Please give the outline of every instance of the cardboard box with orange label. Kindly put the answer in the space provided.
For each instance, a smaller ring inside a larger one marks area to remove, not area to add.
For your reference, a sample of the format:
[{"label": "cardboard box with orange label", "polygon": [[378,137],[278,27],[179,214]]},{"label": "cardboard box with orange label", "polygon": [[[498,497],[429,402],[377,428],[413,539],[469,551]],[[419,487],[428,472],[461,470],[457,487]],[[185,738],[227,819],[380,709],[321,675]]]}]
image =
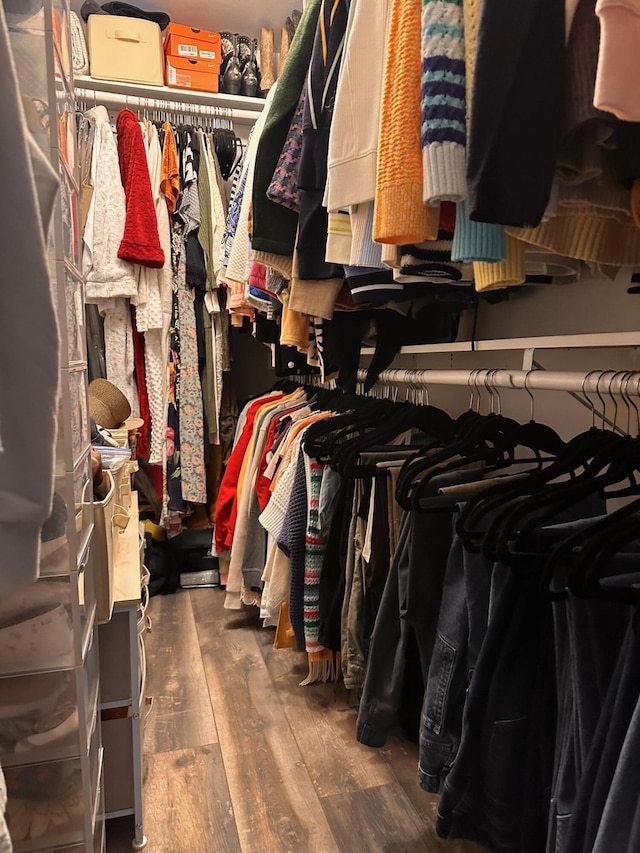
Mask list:
[{"label": "cardboard box with orange label", "polygon": [[189,89],[213,93],[219,93],[219,63],[200,60],[182,58],[166,55],[166,83],[170,88]]},{"label": "cardboard box with orange label", "polygon": [[167,56],[184,59],[200,60],[221,65],[221,38],[219,33],[171,22],[166,31],[164,49]]}]

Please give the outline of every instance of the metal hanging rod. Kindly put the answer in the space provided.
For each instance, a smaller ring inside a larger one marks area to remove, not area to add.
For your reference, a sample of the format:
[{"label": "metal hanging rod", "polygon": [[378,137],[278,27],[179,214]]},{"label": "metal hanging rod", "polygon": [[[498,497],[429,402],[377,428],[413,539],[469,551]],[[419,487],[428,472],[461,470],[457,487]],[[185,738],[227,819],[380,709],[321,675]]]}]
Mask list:
[{"label": "metal hanging rod", "polygon": [[215,118],[231,123],[235,118],[237,111],[224,107],[201,104],[190,104],[150,98],[134,98],[114,96],[110,93],[97,92],[78,88],[75,91],[76,101],[83,101],[88,105],[99,104],[109,107],[129,108],[137,111],[148,110],[174,114]]},{"label": "metal hanging rod", "polygon": [[89,103],[100,104],[109,107],[164,110],[184,114],[218,116],[240,124],[251,125],[256,121],[264,107],[264,99],[247,98],[185,90],[177,90],[166,87],[149,87],[82,78],[76,78],[75,98],[83,99]]},{"label": "metal hanging rod", "polygon": [[[624,396],[640,396],[640,371],[595,370],[587,372],[572,372],[568,371],[487,369],[461,370],[413,369],[389,369],[381,372],[377,383],[389,385],[404,385],[427,388],[432,385],[441,385],[535,391],[536,390],[569,392],[574,394],[595,393],[603,393]],[[364,382],[367,375],[366,370],[358,370],[358,382]]]}]

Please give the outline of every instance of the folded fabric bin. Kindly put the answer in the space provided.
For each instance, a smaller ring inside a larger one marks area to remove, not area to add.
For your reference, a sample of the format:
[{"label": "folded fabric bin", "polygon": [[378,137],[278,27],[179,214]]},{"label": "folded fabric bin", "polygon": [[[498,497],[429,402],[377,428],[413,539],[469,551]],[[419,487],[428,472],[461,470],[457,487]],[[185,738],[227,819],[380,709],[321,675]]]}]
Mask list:
[{"label": "folded fabric bin", "polygon": [[107,15],[90,15],[88,22],[88,35],[91,77],[100,79],[158,86],[163,86],[164,82],[163,42],[160,27],[156,23],[138,18],[131,18]]}]

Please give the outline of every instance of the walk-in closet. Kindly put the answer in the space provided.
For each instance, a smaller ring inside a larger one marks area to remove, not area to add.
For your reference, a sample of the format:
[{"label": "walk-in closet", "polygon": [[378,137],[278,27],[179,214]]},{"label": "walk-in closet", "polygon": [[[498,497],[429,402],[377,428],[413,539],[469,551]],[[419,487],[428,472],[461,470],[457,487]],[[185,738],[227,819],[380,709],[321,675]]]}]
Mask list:
[{"label": "walk-in closet", "polygon": [[632,0],[248,0],[137,0],[0,0],[0,161],[5,179],[0,237],[0,313],[4,328],[0,410],[0,853],[631,853],[640,853],[640,260],[640,10]]}]

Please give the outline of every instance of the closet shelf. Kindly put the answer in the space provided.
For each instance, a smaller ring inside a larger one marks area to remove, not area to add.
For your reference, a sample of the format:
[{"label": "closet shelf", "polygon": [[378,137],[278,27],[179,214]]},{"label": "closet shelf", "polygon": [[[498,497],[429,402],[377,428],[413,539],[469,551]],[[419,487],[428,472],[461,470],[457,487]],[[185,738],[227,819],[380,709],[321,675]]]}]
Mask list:
[{"label": "closet shelf", "polygon": [[221,94],[212,94],[204,92],[102,80],[86,76],[75,76],[76,95],[82,97],[82,91],[96,95],[96,99],[103,103],[112,105],[144,107],[149,103],[150,108],[158,107],[153,102],[164,102],[168,108],[190,108],[194,106],[231,110],[233,120],[242,123],[253,123],[263,110],[265,103],[264,99]]},{"label": "closet shelf", "polygon": [[[513,351],[531,349],[607,348],[640,346],[640,331],[635,332],[620,332],[546,336],[468,341],[459,341],[450,343],[417,345],[401,347],[400,355],[485,351]],[[375,349],[370,347],[366,347],[362,349],[362,355],[374,355]]]}]

